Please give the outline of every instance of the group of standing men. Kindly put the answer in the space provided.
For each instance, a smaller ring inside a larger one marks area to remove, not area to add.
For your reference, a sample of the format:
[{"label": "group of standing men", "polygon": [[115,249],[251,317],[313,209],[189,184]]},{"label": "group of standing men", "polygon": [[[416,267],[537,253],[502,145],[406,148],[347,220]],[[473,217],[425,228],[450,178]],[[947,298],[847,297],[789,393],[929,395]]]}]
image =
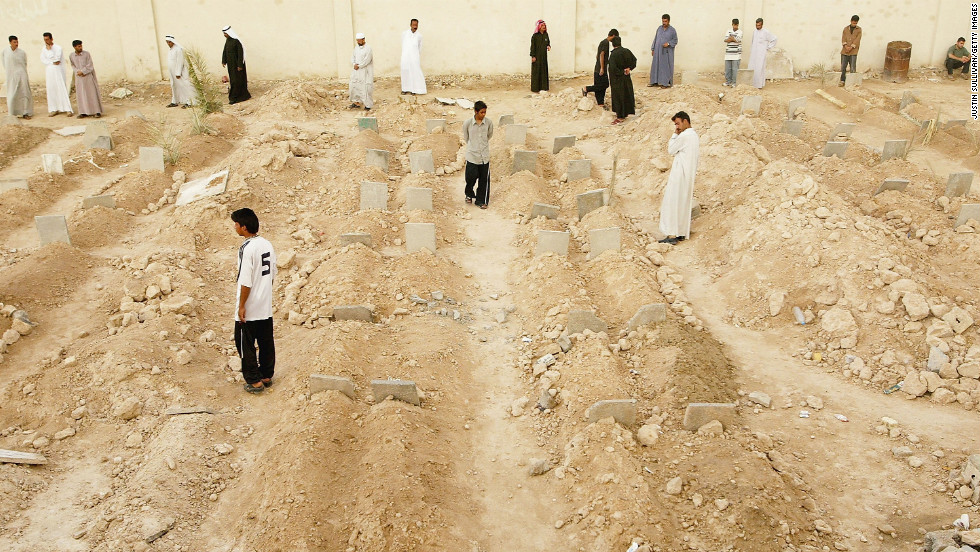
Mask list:
[{"label": "group of standing men", "polygon": [[[355,36],[355,45],[350,61],[352,69],[349,84],[350,108],[370,110],[373,106],[374,78],[373,49],[366,42],[366,34],[358,32]],[[401,94],[407,95],[427,94],[425,78],[421,66],[422,34],[418,31],[419,21],[413,18],[410,22],[410,28],[402,32],[402,45],[400,69],[401,81]]]},{"label": "group of standing men", "polygon": [[[27,59],[26,52],[20,48],[18,36],[8,36],[9,49],[4,49],[2,57],[7,81],[7,99],[9,115],[29,119],[34,115],[34,104],[27,71]],[[41,61],[46,67],[46,89],[49,117],[64,113],[70,117],[74,114],[69,95],[69,89],[64,70],[64,57],[62,48],[54,43],[52,34],[46,31],[43,35],[44,46],[41,50],[40,57]],[[81,40],[73,40],[73,51],[69,56],[69,62],[73,70],[75,78],[76,99],[80,118],[91,116],[102,117],[102,106],[99,88],[91,55],[84,48]]]}]

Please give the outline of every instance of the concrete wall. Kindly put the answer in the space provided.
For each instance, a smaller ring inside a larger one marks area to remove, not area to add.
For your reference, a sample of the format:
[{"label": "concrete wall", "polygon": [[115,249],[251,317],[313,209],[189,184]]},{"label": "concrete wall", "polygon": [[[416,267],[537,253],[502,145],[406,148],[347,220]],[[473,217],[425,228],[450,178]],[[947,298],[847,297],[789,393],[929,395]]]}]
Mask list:
[{"label": "concrete wall", "polygon": [[423,68],[427,75],[458,74],[529,73],[529,43],[535,20],[546,19],[553,46],[549,59],[552,74],[592,71],[596,44],[612,26],[620,30],[625,45],[638,55],[641,71],[648,69],[649,47],[663,11],[669,12],[679,35],[675,69],[722,72],[723,38],[732,17],[740,18],[745,35],[744,65],[748,57],[754,18],[761,16],[793,60],[797,72],[818,63],[839,68],[840,33],[852,13],[860,14],[864,37],[858,60],[859,70],[883,67],[887,41],[906,40],[913,44],[911,67],[941,65],[946,49],[960,35],[969,36],[969,3],[958,0],[897,0],[890,2],[866,0],[716,0],[707,10],[704,3],[669,1],[655,7],[647,1],[569,0],[414,0],[410,2],[389,0],[0,0],[0,35],[18,34],[21,47],[27,51],[32,82],[40,84],[44,74],[40,63],[41,33],[49,30],[68,53],[72,39],[81,39],[93,56],[101,80],[153,81],[165,77],[167,48],[162,37],[173,33],[182,45],[200,49],[212,60],[211,70],[219,73],[223,25],[232,24],[245,44],[251,79],[347,77],[354,32],[365,32],[375,52],[376,75],[397,75],[400,56],[400,37],[412,17],[420,18],[423,37]]}]

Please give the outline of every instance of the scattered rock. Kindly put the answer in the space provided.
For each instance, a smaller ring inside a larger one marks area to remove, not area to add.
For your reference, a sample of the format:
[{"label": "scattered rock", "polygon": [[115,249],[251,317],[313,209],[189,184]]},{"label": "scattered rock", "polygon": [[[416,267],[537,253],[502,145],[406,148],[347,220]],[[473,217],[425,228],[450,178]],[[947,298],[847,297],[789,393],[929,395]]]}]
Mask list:
[{"label": "scattered rock", "polygon": [[682,478],[678,476],[668,481],[665,487],[665,492],[670,495],[679,495],[682,491],[683,486],[683,482]]}]

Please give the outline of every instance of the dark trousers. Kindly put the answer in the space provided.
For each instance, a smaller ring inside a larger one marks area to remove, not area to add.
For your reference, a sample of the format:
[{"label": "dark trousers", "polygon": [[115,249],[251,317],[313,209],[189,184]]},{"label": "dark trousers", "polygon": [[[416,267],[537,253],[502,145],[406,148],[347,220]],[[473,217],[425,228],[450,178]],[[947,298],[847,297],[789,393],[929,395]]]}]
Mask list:
[{"label": "dark trousers", "polygon": [[597,105],[604,105],[605,93],[609,86],[607,75],[601,75],[597,72],[594,72],[594,84],[585,88],[587,92],[594,92]]},{"label": "dark trousers", "polygon": [[846,78],[847,68],[850,64],[850,72],[856,72],[856,61],[857,55],[845,55],[841,54],[841,82],[845,82]]},{"label": "dark trousers", "polygon": [[969,74],[970,65],[969,62],[964,63],[964,62],[958,60],[954,60],[947,57],[945,61],[945,65],[947,69],[949,75],[952,75],[954,70],[958,69],[962,67],[962,74]]},{"label": "dark trousers", "polygon": [[[241,359],[242,375],[247,383],[254,384],[263,379],[269,379],[273,377],[275,364],[275,348],[273,336],[273,318],[268,319],[235,323],[235,341],[237,350]],[[258,354],[256,350],[256,344],[258,348]]]},{"label": "dark trousers", "polygon": [[[464,192],[467,198],[474,198],[476,205],[489,205],[490,177],[489,171],[490,167],[489,163],[483,164],[475,164],[467,161],[465,169],[465,182],[466,184]],[[474,186],[478,181],[479,183],[474,194]]]}]

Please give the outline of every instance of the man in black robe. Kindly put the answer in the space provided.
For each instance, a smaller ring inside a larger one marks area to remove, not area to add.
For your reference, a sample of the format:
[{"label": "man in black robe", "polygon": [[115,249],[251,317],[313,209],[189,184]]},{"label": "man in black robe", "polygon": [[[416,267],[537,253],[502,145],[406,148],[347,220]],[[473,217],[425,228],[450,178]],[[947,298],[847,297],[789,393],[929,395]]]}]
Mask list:
[{"label": "man in black robe", "polygon": [[531,37],[530,57],[532,62],[531,69],[531,90],[535,93],[549,89],[548,61],[547,57],[550,50],[550,39],[547,32],[547,25],[542,19],[537,22],[535,33]]},{"label": "man in black robe", "polygon": [[583,88],[583,96],[587,96],[589,92],[594,92],[597,106],[605,108],[605,94],[609,84],[607,66],[610,50],[610,41],[615,37],[619,37],[619,32],[615,29],[611,29],[608,34],[599,44],[596,56],[596,64],[594,70],[594,85]]},{"label": "man in black robe", "polygon": [[616,113],[617,117],[612,124],[622,123],[628,115],[635,114],[635,103],[634,92],[630,72],[636,68],[637,60],[634,54],[628,49],[621,47],[621,38],[617,36],[610,41],[614,49],[609,56],[608,69],[612,101],[612,108]]},{"label": "man in black robe", "polygon": [[250,99],[250,94],[247,88],[247,75],[245,59],[245,51],[238,36],[230,26],[226,26],[222,31],[226,38],[222,58],[222,66],[227,66],[229,86],[229,104],[233,104]]}]

